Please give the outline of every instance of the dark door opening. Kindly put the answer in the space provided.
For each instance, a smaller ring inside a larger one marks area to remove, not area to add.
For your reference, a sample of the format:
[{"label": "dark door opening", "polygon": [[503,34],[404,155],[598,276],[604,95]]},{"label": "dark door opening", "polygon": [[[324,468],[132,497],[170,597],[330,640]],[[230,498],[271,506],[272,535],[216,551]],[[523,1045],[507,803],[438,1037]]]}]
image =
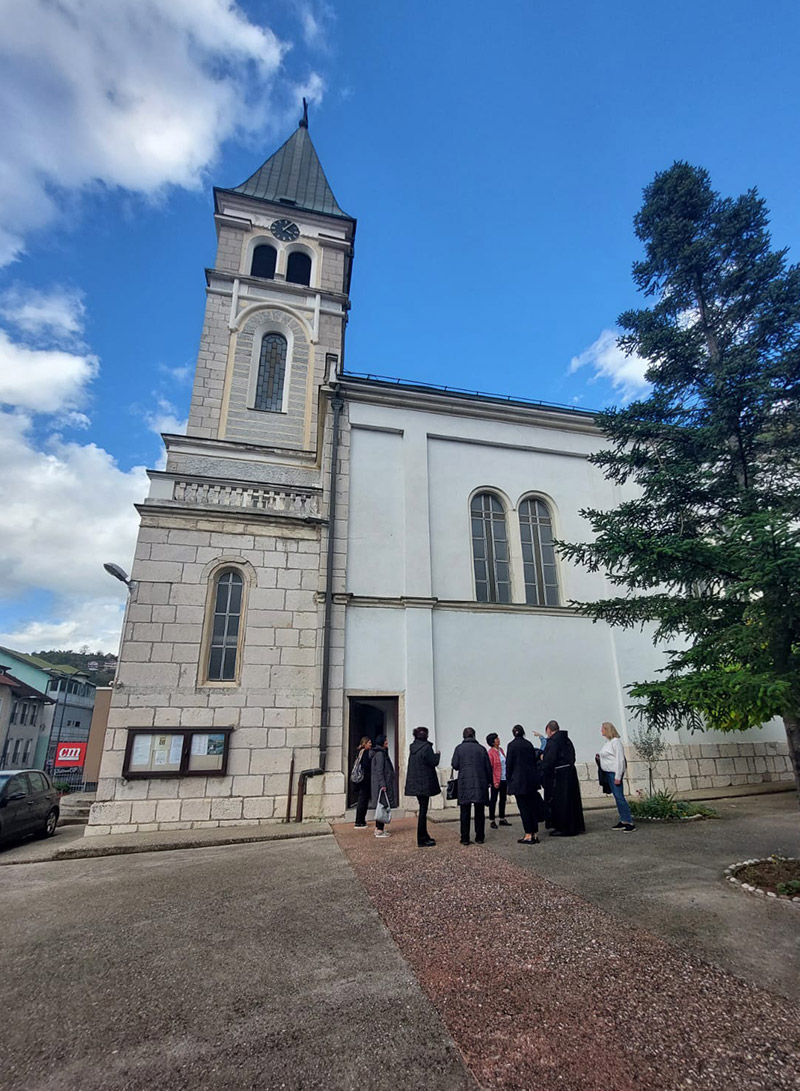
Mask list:
[{"label": "dark door opening", "polygon": [[402,790],[399,784],[398,757],[399,736],[398,725],[398,697],[349,697],[349,724],[347,776],[347,807],[355,807],[359,787],[350,783],[349,776],[362,737],[369,737],[373,742],[379,734],[385,734],[389,742],[389,752],[398,777],[398,793],[402,796]]}]

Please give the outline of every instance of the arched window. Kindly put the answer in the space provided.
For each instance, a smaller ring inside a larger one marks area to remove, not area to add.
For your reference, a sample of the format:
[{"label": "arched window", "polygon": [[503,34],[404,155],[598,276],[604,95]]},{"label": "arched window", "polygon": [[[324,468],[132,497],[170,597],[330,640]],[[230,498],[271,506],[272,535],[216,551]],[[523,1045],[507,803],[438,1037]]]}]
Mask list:
[{"label": "arched window", "polygon": [[283,335],[273,332],[265,334],[262,338],[254,403],[254,408],[258,410],[280,412],[282,408],[287,356],[287,340]]},{"label": "arched window", "polygon": [[311,269],[311,259],[309,255],[300,251],[296,251],[289,254],[287,264],[287,271],[286,276],[287,282],[295,283],[305,285],[310,285]]},{"label": "arched window", "polygon": [[509,558],[505,511],[499,499],[491,493],[476,494],[471,503],[472,545],[477,601],[511,603],[511,591]]},{"label": "arched window", "polygon": [[255,247],[252,254],[251,268],[250,272],[252,276],[268,279],[273,279],[275,274],[277,252],[274,247],[268,244],[263,244]]},{"label": "arched window", "polygon": [[243,581],[242,575],[234,569],[222,570],[217,578],[213,601],[213,614],[209,645],[207,679],[211,681],[233,681],[236,677],[237,657],[239,642],[242,609]]},{"label": "arched window", "polygon": [[547,504],[539,499],[526,499],[519,504],[519,516],[526,601],[529,605],[559,606],[559,594],[555,553],[553,541],[552,518]]}]

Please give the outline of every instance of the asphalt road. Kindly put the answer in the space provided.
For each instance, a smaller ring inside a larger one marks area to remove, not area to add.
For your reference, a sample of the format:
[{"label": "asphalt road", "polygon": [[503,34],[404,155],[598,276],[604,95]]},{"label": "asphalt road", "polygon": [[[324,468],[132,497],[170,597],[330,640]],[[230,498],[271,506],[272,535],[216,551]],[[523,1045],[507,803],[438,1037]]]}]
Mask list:
[{"label": "asphalt road", "polygon": [[440,1020],[399,953],[332,837],[7,867],[0,869],[0,1010],[3,1024],[0,1047],[0,1086],[21,1091],[99,1091],[255,1089],[386,1091],[434,1086],[442,1091],[474,1091],[475,1085]]},{"label": "asphalt road", "polygon": [[794,792],[712,801],[721,819],[683,823],[641,823],[634,834],[622,834],[608,828],[617,820],[615,811],[585,811],[587,833],[578,837],[550,839],[540,830],[541,845],[529,847],[516,844],[522,833],[518,817],[511,828],[487,831],[487,846],[509,861],[531,870],[596,904],[620,919],[652,932],[750,982],[800,1001],[800,907],[748,895],[722,879],[725,866],[748,858],[764,858],[774,853],[800,858],[800,810]]}]

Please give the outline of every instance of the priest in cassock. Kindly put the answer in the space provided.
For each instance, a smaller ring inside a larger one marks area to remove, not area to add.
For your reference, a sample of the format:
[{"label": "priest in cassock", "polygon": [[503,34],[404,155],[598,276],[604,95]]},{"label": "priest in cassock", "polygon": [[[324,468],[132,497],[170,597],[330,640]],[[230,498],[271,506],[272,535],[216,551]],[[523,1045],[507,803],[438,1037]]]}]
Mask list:
[{"label": "priest in cassock", "polygon": [[551,720],[545,727],[547,741],[542,756],[544,798],[547,815],[546,824],[552,836],[572,836],[585,831],[579,782],[575,765],[575,751],[566,731],[561,730],[557,721]]}]

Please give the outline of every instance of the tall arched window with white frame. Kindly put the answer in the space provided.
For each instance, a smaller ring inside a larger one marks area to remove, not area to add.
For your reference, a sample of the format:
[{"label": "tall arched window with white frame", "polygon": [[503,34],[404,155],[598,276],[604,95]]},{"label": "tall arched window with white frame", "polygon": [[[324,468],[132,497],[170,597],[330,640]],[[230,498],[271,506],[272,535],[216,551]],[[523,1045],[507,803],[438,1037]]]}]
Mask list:
[{"label": "tall arched window with white frame", "polygon": [[240,572],[235,569],[223,569],[216,578],[212,603],[213,613],[208,644],[207,681],[235,681],[237,674],[237,659],[240,643],[240,630],[242,614],[244,581]]},{"label": "tall arched window with white frame", "polygon": [[282,411],[287,358],[287,340],[281,333],[269,332],[262,337],[254,402],[254,408],[258,410],[277,412]]},{"label": "tall arched window with white frame", "polygon": [[560,601],[551,512],[547,504],[539,498],[528,498],[520,503],[518,513],[520,528],[526,603],[530,605],[549,606],[558,606]]},{"label": "tall arched window with white frame", "polygon": [[471,524],[473,559],[477,602],[511,603],[511,584],[508,542],[505,510],[500,500],[491,492],[475,494],[471,502]]}]

